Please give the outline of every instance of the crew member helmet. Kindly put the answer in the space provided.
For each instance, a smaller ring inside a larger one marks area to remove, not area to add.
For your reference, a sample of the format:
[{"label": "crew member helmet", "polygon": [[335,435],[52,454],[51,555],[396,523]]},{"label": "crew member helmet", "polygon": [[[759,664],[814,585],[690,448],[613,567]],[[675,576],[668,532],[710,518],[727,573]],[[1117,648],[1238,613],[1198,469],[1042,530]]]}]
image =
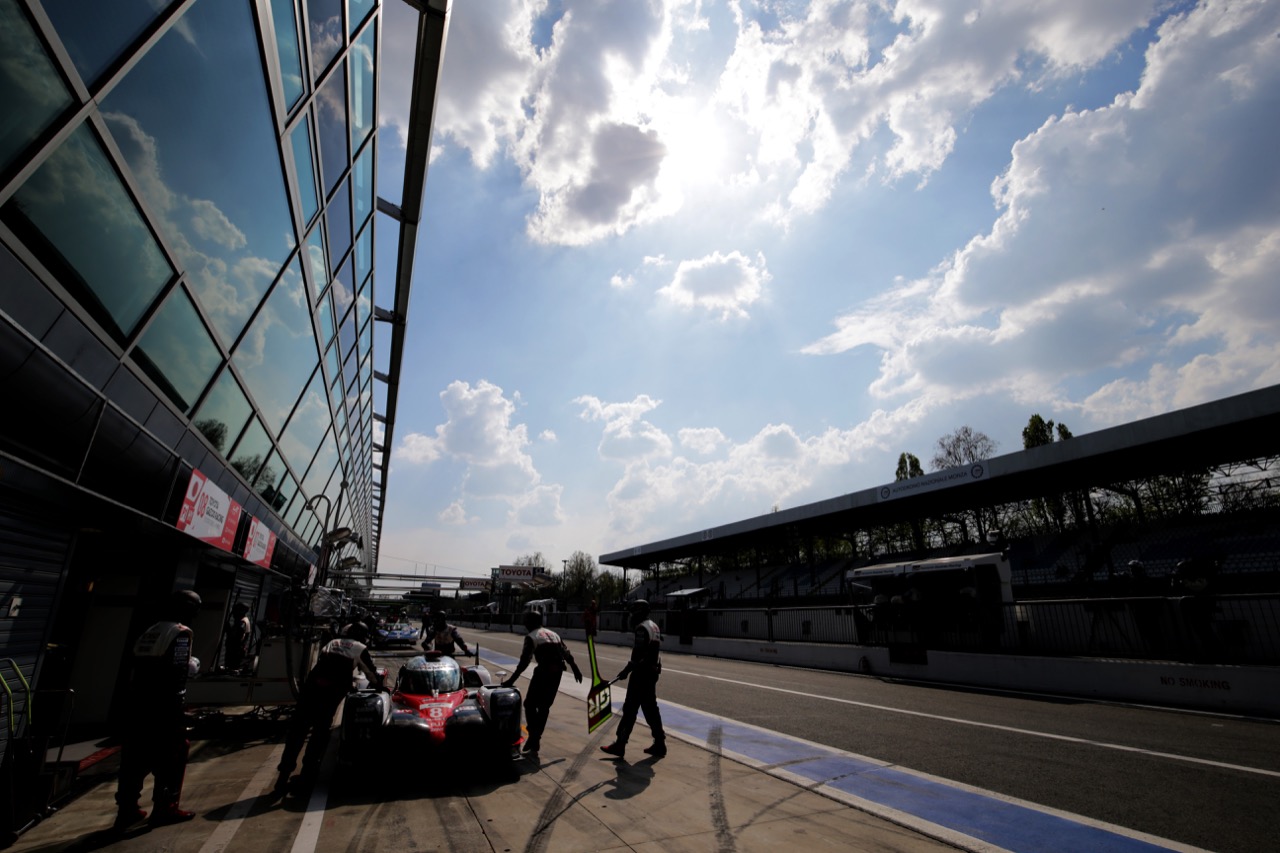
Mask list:
[{"label": "crew member helmet", "polygon": [[541,612],[534,610],[524,613],[524,624],[527,630],[535,630],[543,627],[543,616]]},{"label": "crew member helmet", "polygon": [[362,622],[354,622],[347,628],[346,633],[347,637],[363,643],[367,641],[369,636],[369,630]]},{"label": "crew member helmet", "polygon": [[643,599],[638,599],[629,604],[629,609],[630,613],[644,619],[650,614],[651,610],[649,602]]},{"label": "crew member helmet", "polygon": [[198,593],[191,589],[180,589],[173,592],[170,597],[168,607],[171,616],[180,622],[188,623],[194,620],[197,615],[202,604],[202,600]]}]

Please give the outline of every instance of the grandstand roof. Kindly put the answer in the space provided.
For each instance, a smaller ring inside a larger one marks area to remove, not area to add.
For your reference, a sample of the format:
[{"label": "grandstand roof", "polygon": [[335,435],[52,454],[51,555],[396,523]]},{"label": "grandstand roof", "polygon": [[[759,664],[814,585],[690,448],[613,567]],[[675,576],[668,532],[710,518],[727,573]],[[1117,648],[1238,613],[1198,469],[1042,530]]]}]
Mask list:
[{"label": "grandstand roof", "polygon": [[930,473],[914,480],[889,483],[824,500],[601,555],[599,564],[647,570],[661,564],[732,551],[787,536],[838,535],[846,531],[1067,491],[1276,455],[1280,450],[1280,386],[1274,386],[993,458],[962,468]]}]

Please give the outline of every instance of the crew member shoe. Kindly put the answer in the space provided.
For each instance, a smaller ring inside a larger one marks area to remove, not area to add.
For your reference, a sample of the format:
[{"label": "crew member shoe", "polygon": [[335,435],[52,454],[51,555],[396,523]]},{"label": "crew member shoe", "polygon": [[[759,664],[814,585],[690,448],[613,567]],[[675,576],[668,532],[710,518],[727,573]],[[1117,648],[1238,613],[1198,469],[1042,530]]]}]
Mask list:
[{"label": "crew member shoe", "polygon": [[625,748],[625,744],[615,743],[600,747],[602,751],[610,755],[620,758],[624,758]]},{"label": "crew member shoe", "polygon": [[139,823],[147,818],[147,812],[139,807],[131,808],[120,808],[112,827],[113,831],[122,832],[134,825]]},{"label": "crew member shoe", "polygon": [[175,804],[167,806],[158,807],[154,810],[149,820],[150,824],[154,826],[159,826],[179,823],[191,820],[196,816],[196,812],[184,810]]},{"label": "crew member shoe", "polygon": [[655,743],[643,751],[647,754],[656,757],[664,757],[667,753],[667,749],[664,742],[655,742]]}]

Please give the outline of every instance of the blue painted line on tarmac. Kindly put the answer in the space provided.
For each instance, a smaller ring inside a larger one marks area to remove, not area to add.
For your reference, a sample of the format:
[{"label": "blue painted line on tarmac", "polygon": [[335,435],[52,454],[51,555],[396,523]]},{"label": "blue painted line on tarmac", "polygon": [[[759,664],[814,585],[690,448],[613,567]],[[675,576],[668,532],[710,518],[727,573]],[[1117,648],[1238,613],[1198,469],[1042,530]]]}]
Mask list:
[{"label": "blue painted line on tarmac", "polygon": [[[707,745],[718,738],[720,748],[767,766],[781,765],[790,774],[978,840],[1017,853],[1055,853],[1066,850],[1088,850],[1097,853],[1147,853],[1171,849],[1157,843],[981,793],[868,760],[840,751],[682,706],[659,701],[664,727]],[[500,666],[515,668],[518,659],[484,649],[481,655]],[[621,714],[621,702],[614,701],[614,714]]]}]

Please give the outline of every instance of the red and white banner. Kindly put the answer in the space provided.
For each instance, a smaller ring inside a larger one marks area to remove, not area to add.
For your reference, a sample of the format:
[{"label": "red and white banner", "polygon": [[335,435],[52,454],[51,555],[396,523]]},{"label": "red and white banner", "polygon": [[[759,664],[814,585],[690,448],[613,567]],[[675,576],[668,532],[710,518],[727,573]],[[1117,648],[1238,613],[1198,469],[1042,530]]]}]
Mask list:
[{"label": "red and white banner", "polygon": [[242,508],[224,492],[197,470],[193,469],[176,528],[224,550],[231,551]]},{"label": "red and white banner", "polygon": [[245,559],[264,568],[269,568],[277,536],[260,519],[251,516],[251,521],[243,555]]}]

